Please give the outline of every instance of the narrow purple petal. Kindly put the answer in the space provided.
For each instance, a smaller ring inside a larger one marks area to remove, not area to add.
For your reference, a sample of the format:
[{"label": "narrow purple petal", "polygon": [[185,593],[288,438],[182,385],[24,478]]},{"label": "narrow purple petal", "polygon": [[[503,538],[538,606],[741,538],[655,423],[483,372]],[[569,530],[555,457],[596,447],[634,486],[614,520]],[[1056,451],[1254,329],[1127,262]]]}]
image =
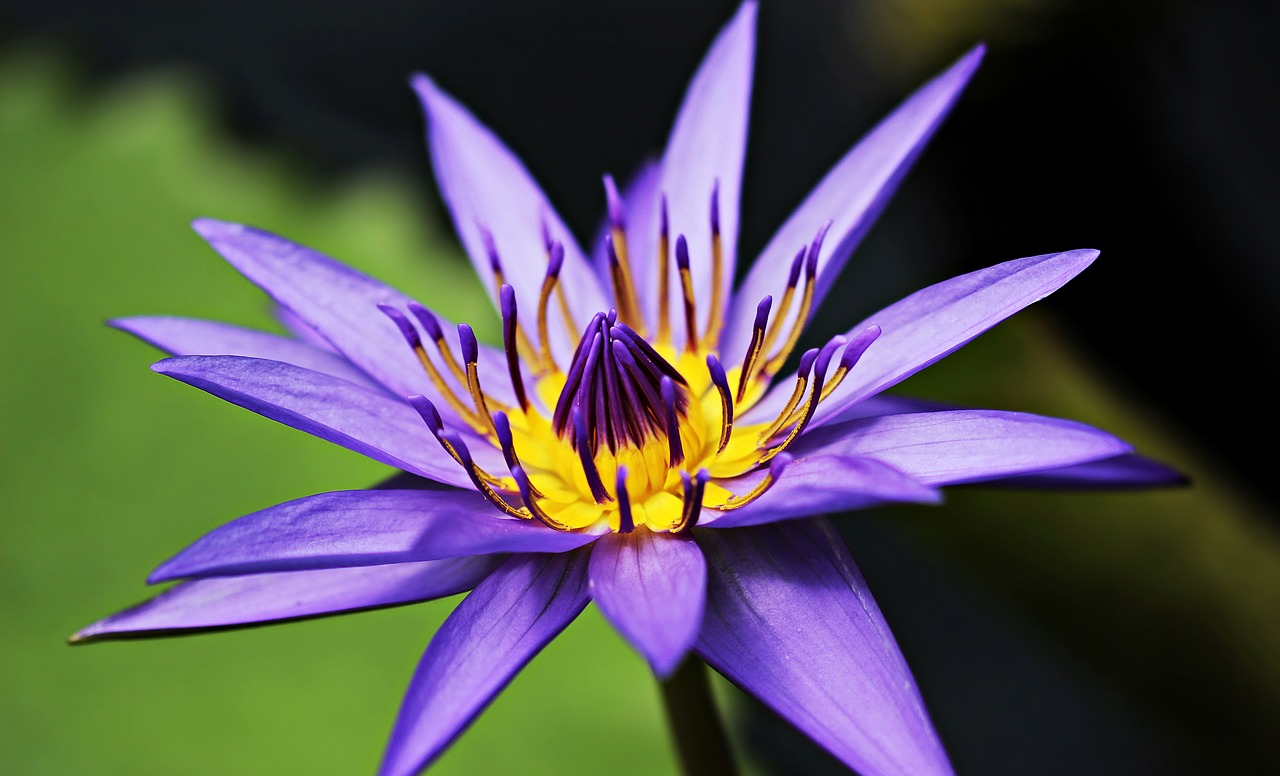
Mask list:
[{"label": "narrow purple petal", "polygon": [[[999,322],[1057,290],[1092,263],[1099,253],[1093,250],[1077,250],[1013,260],[947,280],[914,293],[871,316],[850,331],[858,333],[874,323],[884,331],[842,383],[819,407],[812,423],[814,428],[859,400],[886,389],[953,352]],[[744,422],[757,420],[749,412]]]},{"label": "narrow purple petal", "polygon": [[881,613],[840,537],[825,519],[735,531],[703,531],[698,535],[709,564],[708,603],[703,628],[695,649],[717,671],[768,705],[851,768],[866,776],[932,776],[953,773],[910,672]]},{"label": "narrow purple petal", "polygon": [[178,585],[141,604],[86,627],[71,637],[72,642],[141,636],[179,635],[203,630],[228,628],[424,601],[460,593],[477,585],[499,561],[488,556],[387,565],[280,572],[194,580]]},{"label": "narrow purple petal", "polygon": [[1141,456],[1130,454],[1017,476],[989,480],[987,484],[997,484],[1002,487],[1058,489],[1117,489],[1163,487],[1186,485],[1190,482],[1187,475],[1167,465]]},{"label": "narrow purple petal", "polygon": [[594,545],[589,566],[591,595],[606,617],[646,658],[659,678],[665,678],[676,668],[696,638],[702,620],[706,590],[706,562],[696,543],[687,536],[653,532],[643,528],[628,534],[608,534]]},{"label": "narrow purple petal", "polygon": [[243,574],[321,568],[376,565],[512,552],[566,552],[595,540],[595,535],[550,530],[537,521],[506,518],[475,491],[374,490],[324,493],[280,504],[237,519],[212,531],[155,570],[147,581],[153,583],[185,577]]},{"label": "narrow purple petal", "polygon": [[435,634],[412,679],[398,717],[380,771],[383,776],[411,776],[427,766],[468,725],[517,672],[578,615],[588,603],[586,552],[548,555],[518,555],[510,557],[469,594]]},{"label": "narrow purple petal", "polygon": [[[887,464],[868,458],[822,455],[795,459],[789,464],[769,489],[756,500],[740,508],[724,512],[705,507],[699,525],[711,528],[734,528],[854,510],[888,502],[939,503],[940,497],[937,491]],[[740,495],[750,491],[764,476],[764,471],[758,471],[738,478],[718,480],[718,484]]]},{"label": "narrow purple petal", "polygon": [[1131,452],[1131,446],[1112,435],[1077,422],[1025,413],[988,410],[956,410],[881,416],[828,425],[805,434],[791,447],[795,455],[865,456],[879,460],[930,486],[942,486],[1023,474],[1109,458]]},{"label": "narrow purple petal", "polygon": [[[435,400],[439,397],[394,323],[377,309],[377,304],[388,304],[404,310],[411,299],[394,289],[317,252],[259,229],[201,218],[192,224],[196,231],[233,266],[327,340],[358,367],[398,396],[423,393]],[[512,399],[509,390],[504,391],[505,361],[501,352],[486,347],[479,364],[485,388],[506,404]],[[452,348],[459,347],[452,326],[445,325],[445,336]]]},{"label": "narrow purple petal", "polygon": [[[727,302],[734,276],[743,160],[746,145],[755,45],[756,2],[744,2],[713,43],[687,89],[667,143],[662,162],[659,190],[668,199],[671,236],[684,235],[690,243],[690,264],[699,315],[699,330],[704,332],[710,313],[710,300],[713,286],[711,252],[711,198],[718,186],[720,232],[724,253],[724,271],[719,284]],[[656,268],[650,266],[637,275],[642,285],[656,284]],[[673,283],[670,292],[673,312],[681,309],[679,283]],[[672,326],[677,348],[685,340],[682,327]],[[657,221],[643,222],[643,228],[657,233]],[[729,352],[740,353],[745,344]]]},{"label": "narrow purple petal", "polygon": [[[459,487],[472,489],[471,481],[462,469],[445,453],[411,405],[327,375],[278,362],[234,356],[191,356],[161,360],[152,369],[271,419],[355,451],[396,468]],[[474,446],[489,454],[482,462],[483,467],[492,464],[496,451],[485,445]]]},{"label": "narrow purple petal", "polygon": [[198,355],[234,355],[279,361],[343,379],[373,390],[384,390],[382,385],[374,381],[345,358],[330,349],[318,347],[300,340],[219,322],[169,316],[140,316],[112,320],[109,324],[175,356]]},{"label": "narrow purple petal", "polygon": [[[484,234],[491,235],[508,282],[516,289],[520,309],[536,310],[540,290],[548,262],[547,247],[544,242],[544,224],[551,239],[560,241],[565,248],[564,264],[560,274],[577,327],[583,325],[595,312],[608,308],[606,298],[580,247],[520,160],[484,125],[425,75],[417,75],[412,82],[426,112],[428,144],[438,185],[450,210],[457,231],[477,271],[496,303],[497,294]],[[553,350],[565,365],[580,332],[574,329],[565,336],[551,335]],[[561,316],[553,315],[553,332],[561,331]],[[526,333],[536,341],[536,329],[532,327]]]},{"label": "narrow purple petal", "polygon": [[984,51],[980,45],[910,96],[845,155],[808,196],[767,244],[737,293],[725,330],[727,352],[737,352],[747,345],[753,304],[765,294],[778,294],[785,286],[791,258],[828,220],[832,224],[825,241],[826,248],[820,256],[814,307],[824,299],[849,257],[870,228],[956,100],[981,61]]}]

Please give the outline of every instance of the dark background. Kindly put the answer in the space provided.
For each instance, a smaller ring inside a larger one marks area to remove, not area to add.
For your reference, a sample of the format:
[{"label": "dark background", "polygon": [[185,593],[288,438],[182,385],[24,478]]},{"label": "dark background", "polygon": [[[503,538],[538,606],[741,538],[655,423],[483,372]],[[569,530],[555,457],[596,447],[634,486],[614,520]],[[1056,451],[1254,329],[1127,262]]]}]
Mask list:
[{"label": "dark background", "polygon": [[[990,53],[966,95],[862,250],[834,297],[869,310],[933,280],[1020,256],[1081,247],[1101,248],[1102,260],[1070,286],[1070,300],[1043,305],[1117,389],[1140,400],[1275,518],[1274,467],[1280,298],[1280,55],[1280,4],[1188,2],[763,1],[740,245],[744,265],[830,164],[909,90],[982,39]],[[591,234],[602,207],[600,173],[626,174],[644,155],[658,152],[688,76],[735,2],[397,2],[116,2],[6,0],[0,7],[0,45],[44,39],[72,53],[91,83],[108,83],[128,72],[177,64],[212,81],[234,132],[329,179],[378,164],[428,172],[418,108],[407,85],[408,73],[427,71],[514,146],[578,235]],[[1277,755],[1219,729],[1184,752],[1167,729],[1117,712],[1106,689],[1075,682],[1063,656],[1042,644],[981,591],[932,568],[908,541],[874,522],[849,526],[850,540],[900,638],[918,646],[909,656],[961,773],[1158,773],[1202,769],[1220,746],[1234,772],[1268,772]],[[759,714],[747,723],[784,772],[801,746]],[[848,325],[847,311],[827,306],[817,329]],[[945,672],[957,649],[967,656],[968,676]]]}]

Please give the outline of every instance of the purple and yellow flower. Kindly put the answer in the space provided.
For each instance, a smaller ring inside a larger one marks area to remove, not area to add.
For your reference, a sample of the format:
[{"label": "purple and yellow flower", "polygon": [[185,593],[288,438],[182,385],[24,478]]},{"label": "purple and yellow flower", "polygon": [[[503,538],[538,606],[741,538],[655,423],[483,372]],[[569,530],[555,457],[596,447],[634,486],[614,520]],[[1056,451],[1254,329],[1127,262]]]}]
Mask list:
[{"label": "purple and yellow flower", "polygon": [[420,303],[319,253],[254,228],[202,219],[194,227],[224,258],[277,301],[292,338],[180,317],[130,317],[113,323],[173,354],[154,370],[407,473],[378,489],[317,494],[249,514],[212,532],[157,568],[149,582],[186,580],[142,604],[83,629],[73,641],[190,632],[416,602],[470,591],[433,638],[410,684],[383,762],[383,774],[413,774],[435,758],[535,654],[592,602],[663,678],[691,652],[767,704],[846,764],[863,774],[938,774],[952,770],[902,655],[843,542],[823,515],[888,502],[937,503],[941,486],[1008,479],[1060,485],[1156,484],[1177,477],[1110,434],[1070,421],[1014,412],[945,408],[882,393],[1073,278],[1096,258],[1096,251],[1076,250],[1013,260],[932,285],[870,316],[820,347],[797,354],[801,333],[856,246],[977,67],[984,52],[978,47],[917,91],[846,154],[771,239],[735,290],[740,191],[754,48],[755,3],[747,2],[717,39],[688,89],[663,156],[621,190],[606,176],[607,223],[593,253],[584,253],[519,160],[463,107],[423,75],[412,82],[425,108],[433,166],[459,236],[502,314],[502,347],[481,344],[467,324],[451,325]]}]

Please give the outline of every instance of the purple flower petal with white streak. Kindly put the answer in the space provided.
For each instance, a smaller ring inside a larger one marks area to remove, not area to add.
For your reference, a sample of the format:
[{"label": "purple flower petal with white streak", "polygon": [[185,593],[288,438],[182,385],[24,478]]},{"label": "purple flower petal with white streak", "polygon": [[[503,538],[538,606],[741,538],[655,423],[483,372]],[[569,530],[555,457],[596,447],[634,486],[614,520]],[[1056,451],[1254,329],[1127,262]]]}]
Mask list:
[{"label": "purple flower petal with white streak", "polygon": [[[950,354],[986,330],[1063,286],[1097,258],[1097,250],[1075,250],[1009,261],[947,280],[916,292],[873,315],[851,329],[851,335],[875,324],[884,331],[843,381],[819,407],[810,427],[816,427],[858,400],[880,392]],[[744,421],[756,421],[750,412]]]},{"label": "purple flower petal with white streak", "polygon": [[592,549],[589,572],[591,594],[605,616],[646,658],[658,677],[665,678],[676,668],[696,638],[702,620],[706,589],[706,562],[696,543],[688,536],[639,530],[628,534],[610,534],[601,538]]},{"label": "purple flower petal with white streak", "polygon": [[1110,434],[1077,422],[1025,413],[988,410],[953,410],[882,416],[831,424],[807,433],[793,445],[792,452],[798,456],[809,455],[867,456],[883,462],[926,484],[937,486],[979,481],[1074,465],[1129,453],[1132,446]]},{"label": "purple flower petal with white streak", "polygon": [[587,605],[587,554],[581,551],[554,555],[520,555],[510,557],[464,599],[435,634],[412,679],[389,742],[380,773],[384,776],[410,776],[426,766],[466,727],[519,670],[572,621]]},{"label": "purple flower petal with white streak", "polygon": [[735,295],[735,302],[725,329],[725,352],[737,353],[745,350],[756,305],[766,294],[777,294],[785,287],[791,259],[797,249],[807,244],[825,223],[832,221],[819,260],[814,302],[815,310],[836,280],[845,263],[875,221],[926,144],[950,110],[983,58],[984,50],[980,45],[918,90],[873,129],[838,162],[768,242]]},{"label": "purple flower petal with white streak", "polygon": [[[470,479],[440,446],[416,412],[406,403],[327,375],[278,362],[233,356],[191,356],[161,360],[152,369],[271,419],[355,451],[396,468],[459,487],[473,489]],[[476,457],[487,465],[501,460],[489,445],[474,445]]]},{"label": "purple flower petal with white streak", "polygon": [[278,361],[343,379],[372,390],[385,391],[384,387],[370,378],[346,359],[329,349],[323,349],[299,340],[219,322],[169,316],[141,316],[111,320],[109,324],[175,356],[200,355],[218,355],[241,356]]},{"label": "purple flower petal with white streak", "polygon": [[[699,317],[699,331],[704,331],[711,312],[710,300],[713,291],[711,209],[712,192],[718,188],[719,218],[724,264],[719,287],[727,306],[734,277],[743,161],[745,153],[755,47],[756,2],[745,2],[715,40],[688,87],[671,132],[661,164],[659,191],[667,196],[671,239],[684,234],[690,247],[690,268]],[[657,275],[656,256],[640,256],[639,284],[643,287],[655,287]],[[647,221],[635,224],[644,233],[657,234],[658,224],[656,211]],[[680,310],[681,298],[678,282],[669,288],[672,310]],[[677,325],[672,332],[677,348],[684,340],[684,331]]]},{"label": "purple flower petal with white streak", "polygon": [[757,697],[862,776],[929,776],[953,773],[925,709],[919,691],[888,627],[845,546],[828,521],[820,518],[785,526],[764,526],[738,531],[701,531],[698,538],[709,563],[708,600],[703,629],[695,649],[711,666],[735,684]]},{"label": "purple flower petal with white streak", "polygon": [[987,480],[983,483],[1004,487],[1046,489],[1054,488],[1067,490],[1082,489],[1127,489],[1186,485],[1190,481],[1187,475],[1162,463],[1138,455],[1130,454],[1012,477]]},{"label": "purple flower petal with white streak", "polygon": [[591,534],[554,531],[537,522],[505,518],[475,491],[376,490],[325,493],[291,501],[245,516],[213,530],[155,570],[147,581],[153,583],[185,577],[241,574],[305,569],[373,565],[514,552],[565,552],[596,540]]},{"label": "purple flower petal with white streak", "polygon": [[[499,296],[482,230],[488,230],[498,251],[506,280],[515,288],[519,310],[534,311],[549,260],[543,238],[544,225],[551,239],[559,240],[566,251],[560,276],[574,319],[575,329],[564,332],[560,315],[552,316],[553,331],[551,344],[558,358],[567,359],[580,332],[576,327],[585,324],[594,313],[610,306],[583,252],[524,165],[487,127],[425,75],[416,75],[412,82],[426,112],[428,145],[439,189],[452,215],[457,233],[496,305]],[[525,332],[536,341],[536,331],[531,327]]]},{"label": "purple flower petal with white streak", "polygon": [[274,316],[279,323],[298,340],[325,350],[334,351],[333,346],[317,331],[305,322],[287,307],[276,304],[273,311]]},{"label": "purple flower petal with white streak", "polygon": [[[198,219],[192,226],[229,263],[331,343],[355,365],[388,388],[396,396],[423,394],[436,399],[436,392],[396,326],[376,308],[381,302],[403,309],[411,299],[396,290],[315,251],[259,229],[208,219]],[[486,390],[507,404],[512,400],[504,369],[505,357],[500,351],[482,346],[479,366]],[[454,326],[443,325],[445,338],[455,353],[460,349]],[[448,406],[441,401],[442,412],[449,414]]]},{"label": "purple flower petal with white streak", "polygon": [[179,635],[204,630],[229,628],[426,601],[463,592],[479,584],[498,562],[497,558],[479,557],[374,566],[281,572],[195,580],[178,585],[141,604],[86,627],[71,637],[72,642],[141,636]]},{"label": "purple flower petal with white streak", "polygon": [[[937,491],[887,464],[868,458],[823,455],[796,459],[787,465],[775,483],[758,499],[740,508],[723,512],[705,508],[699,525],[711,528],[734,528],[854,510],[889,502],[902,502],[936,504],[942,500]],[[764,478],[765,471],[757,471],[738,478],[718,480],[718,484],[738,494],[747,493]]]}]

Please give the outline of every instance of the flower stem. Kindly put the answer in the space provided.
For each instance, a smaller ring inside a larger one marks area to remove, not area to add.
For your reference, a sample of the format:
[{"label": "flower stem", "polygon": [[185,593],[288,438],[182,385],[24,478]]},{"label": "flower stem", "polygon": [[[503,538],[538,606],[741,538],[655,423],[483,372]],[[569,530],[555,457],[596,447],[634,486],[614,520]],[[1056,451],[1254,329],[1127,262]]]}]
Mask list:
[{"label": "flower stem", "polygon": [[691,653],[670,677],[660,683],[664,705],[683,773],[687,776],[734,776],[738,773],[721,720],[712,697],[707,666]]}]

